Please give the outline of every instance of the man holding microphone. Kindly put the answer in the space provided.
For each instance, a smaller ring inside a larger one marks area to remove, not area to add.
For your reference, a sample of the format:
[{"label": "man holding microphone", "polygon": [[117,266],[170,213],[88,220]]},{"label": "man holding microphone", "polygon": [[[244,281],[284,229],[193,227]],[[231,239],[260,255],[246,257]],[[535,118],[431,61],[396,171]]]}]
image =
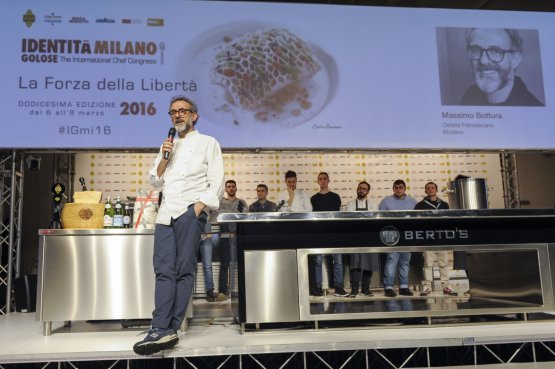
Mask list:
[{"label": "man holding microphone", "polygon": [[150,355],[175,346],[179,340],[177,333],[181,326],[193,288],[196,260],[202,231],[207,221],[209,210],[217,210],[223,193],[224,179],[223,159],[220,146],[214,138],[199,133],[195,128],[198,117],[197,105],[185,96],[177,96],[171,99],[169,113],[173,126],[178,134],[174,141],[170,136],[164,141],[149,173],[149,182],[156,188],[162,189],[163,196],[156,220],[153,261],[156,278],[155,287],[155,308],[153,312],[152,326],[144,340],[136,343],[133,348],[134,352],[140,355]]}]

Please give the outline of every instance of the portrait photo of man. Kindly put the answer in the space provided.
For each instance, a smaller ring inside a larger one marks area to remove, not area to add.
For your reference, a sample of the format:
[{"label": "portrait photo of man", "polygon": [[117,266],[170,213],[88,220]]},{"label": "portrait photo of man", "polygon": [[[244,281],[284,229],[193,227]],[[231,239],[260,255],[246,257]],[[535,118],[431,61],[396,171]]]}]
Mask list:
[{"label": "portrait photo of man", "polygon": [[442,105],[489,106],[527,106],[538,107],[545,106],[545,100],[539,44],[538,30],[522,30],[503,28],[436,28],[438,47],[440,81]]}]

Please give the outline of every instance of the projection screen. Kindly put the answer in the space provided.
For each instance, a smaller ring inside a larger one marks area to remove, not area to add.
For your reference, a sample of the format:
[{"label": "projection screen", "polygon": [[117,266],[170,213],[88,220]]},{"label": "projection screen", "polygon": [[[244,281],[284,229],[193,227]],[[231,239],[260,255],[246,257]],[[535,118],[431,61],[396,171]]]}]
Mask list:
[{"label": "projection screen", "polygon": [[160,146],[171,124],[167,111],[171,96],[186,95],[198,103],[200,116],[197,127],[200,132],[217,137],[223,148],[420,149],[487,150],[510,149],[549,150],[555,148],[555,112],[551,102],[555,85],[555,14],[547,13],[456,10],[171,0],[157,2],[142,0],[79,2],[72,1],[2,0],[5,17],[2,23],[1,58],[0,148],[154,148]]}]

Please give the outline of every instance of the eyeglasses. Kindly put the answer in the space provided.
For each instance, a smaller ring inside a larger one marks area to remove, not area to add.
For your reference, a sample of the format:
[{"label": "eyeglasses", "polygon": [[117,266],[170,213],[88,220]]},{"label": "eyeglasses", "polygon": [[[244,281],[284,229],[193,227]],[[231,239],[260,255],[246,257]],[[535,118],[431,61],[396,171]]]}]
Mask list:
[{"label": "eyeglasses", "polygon": [[484,52],[485,51],[488,58],[491,62],[495,63],[499,63],[503,60],[506,53],[514,52],[514,50],[506,50],[499,48],[495,47],[491,47],[487,49],[484,49],[476,45],[472,45],[467,47],[467,51],[469,55],[472,60],[477,61],[481,59]]},{"label": "eyeglasses", "polygon": [[189,109],[186,109],[182,108],[178,110],[170,110],[168,113],[170,117],[174,117],[177,114],[182,117],[189,113],[193,113],[193,111]]}]

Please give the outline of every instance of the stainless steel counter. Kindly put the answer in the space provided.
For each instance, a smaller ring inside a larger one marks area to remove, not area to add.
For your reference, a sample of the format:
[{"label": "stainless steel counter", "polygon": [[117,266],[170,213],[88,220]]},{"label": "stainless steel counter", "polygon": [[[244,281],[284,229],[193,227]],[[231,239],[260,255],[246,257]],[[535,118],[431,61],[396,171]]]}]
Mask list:
[{"label": "stainless steel counter", "polygon": [[[232,294],[235,318],[244,325],[264,323],[410,317],[429,317],[464,315],[542,312],[555,312],[554,277],[551,267],[555,262],[555,209],[486,209],[472,210],[276,213],[220,214],[218,222],[235,222],[237,226],[237,249],[234,253],[238,287]],[[407,252],[438,251],[438,250],[459,251],[467,255],[471,297],[460,296],[454,297],[438,295],[388,298],[377,292],[375,297],[354,299],[329,297],[323,299],[310,297],[308,293],[308,259],[311,255],[328,254]]]},{"label": "stainless steel counter", "polygon": [[255,213],[223,213],[218,215],[217,219],[219,223],[223,223],[236,222],[240,223],[251,222],[281,222],[310,221],[355,221],[367,219],[372,220],[418,219],[425,219],[430,220],[447,218],[452,220],[459,219],[482,218],[519,218],[523,217],[530,218],[551,218],[555,217],[555,209],[471,209],[467,210],[455,209],[453,210],[424,210],[380,211],[359,211],[353,212],[331,211],[309,212],[277,212]]},{"label": "stainless steel counter", "polygon": [[[555,264],[555,210],[490,210],[277,213],[221,214],[218,219],[219,223],[237,222],[237,248],[232,251],[231,275],[232,301],[235,316],[241,324],[260,323],[362,319],[394,317],[465,315],[500,313],[555,312],[554,277],[550,266]],[[153,308],[154,278],[152,267],[153,230],[117,229],[99,230],[40,230],[37,319],[45,323],[45,333],[49,335],[52,321],[123,319],[149,319]],[[332,298],[315,299],[308,296],[308,257],[315,254],[409,251],[419,252],[429,250],[462,251],[468,255],[472,298],[435,296],[389,299],[381,296],[359,299]],[[188,310],[187,316],[192,317],[192,310]]]},{"label": "stainless steel counter", "polygon": [[[44,334],[51,334],[51,321],[142,319],[150,319],[154,304],[154,286],[155,278],[152,265],[154,230],[120,229],[96,229],[92,230],[39,230],[39,268],[37,292],[37,320],[44,322]],[[190,304],[186,317],[192,317],[192,304]]]}]

